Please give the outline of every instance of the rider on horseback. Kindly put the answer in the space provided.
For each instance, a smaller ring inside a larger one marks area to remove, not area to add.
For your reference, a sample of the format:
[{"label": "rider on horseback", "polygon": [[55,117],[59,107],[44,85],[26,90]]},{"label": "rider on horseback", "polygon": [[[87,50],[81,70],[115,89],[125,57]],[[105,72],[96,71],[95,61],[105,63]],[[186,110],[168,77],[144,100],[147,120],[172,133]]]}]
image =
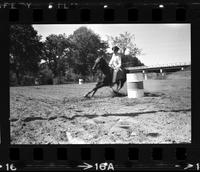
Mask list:
[{"label": "rider on horseback", "polygon": [[119,47],[115,46],[111,49],[113,50],[113,54],[111,59],[109,63],[109,66],[114,69],[113,71],[113,75],[112,84],[113,86],[116,82],[117,76],[118,71],[121,70],[122,70],[121,67],[121,57],[119,53],[118,54]]},{"label": "rider on horseback", "polygon": [[[126,75],[127,71],[125,69],[121,68],[121,57],[119,53],[118,52],[119,48],[116,46],[112,48],[114,52],[111,59],[109,64],[107,64],[106,60],[102,57],[98,57],[95,61],[95,63],[93,67],[91,68],[94,70],[97,68],[101,70],[101,71],[104,75],[103,79],[96,84],[95,88],[94,88],[86,94],[85,93],[85,97],[89,97],[90,94],[92,94],[91,97],[93,97],[97,90],[103,87],[108,86],[106,87],[111,87],[114,93],[118,93],[119,91],[123,86],[126,81]],[[117,89],[115,90],[112,88],[115,83],[117,84]],[[112,77],[112,72],[114,75],[114,77]],[[112,68],[115,70],[110,70]]]}]

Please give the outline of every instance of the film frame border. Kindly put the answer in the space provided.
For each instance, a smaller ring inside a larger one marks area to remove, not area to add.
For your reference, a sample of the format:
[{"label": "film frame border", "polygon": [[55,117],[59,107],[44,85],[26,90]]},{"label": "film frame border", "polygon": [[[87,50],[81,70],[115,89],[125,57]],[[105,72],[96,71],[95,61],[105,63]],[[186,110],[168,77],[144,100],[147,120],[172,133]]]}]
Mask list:
[{"label": "film frame border", "polygon": [[[9,116],[3,115],[0,116],[1,126],[1,135],[2,141],[0,147],[0,151],[3,153],[4,161],[14,163],[18,168],[25,167],[24,169],[30,170],[32,168],[37,169],[50,167],[54,168],[56,166],[61,168],[73,170],[73,167],[77,168],[77,165],[87,161],[90,164],[94,162],[113,162],[116,170],[132,169],[139,169],[151,167],[155,167],[155,169],[164,168],[174,169],[177,162],[177,168],[183,169],[189,163],[198,163],[200,158],[200,153],[199,149],[200,139],[198,132],[200,128],[198,125],[199,120],[198,111],[198,106],[199,84],[197,80],[192,80],[192,143],[190,144],[165,145],[161,144],[130,145],[62,145],[10,145],[10,129]],[[1,16],[5,16],[0,18],[4,26],[1,30],[2,42],[9,47],[8,33],[9,24],[21,24],[25,23],[38,24],[54,24],[70,24],[109,23],[109,24],[122,23],[132,24],[137,23],[191,23],[192,63],[192,78],[196,78],[195,75],[198,71],[197,61],[199,33],[200,27],[199,23],[200,21],[200,4],[194,4],[190,6],[190,4],[186,7],[174,5],[171,4],[167,9],[167,7],[161,12],[157,6],[151,4],[142,6],[142,3],[129,8],[125,7],[122,9],[117,8],[111,3],[112,7],[106,9],[94,5],[89,8],[90,20],[81,19],[82,14],[81,10],[88,10],[87,5],[83,7],[76,6],[71,8],[71,11],[68,11],[66,20],[61,21],[57,21],[56,15],[56,10],[45,7],[41,8],[45,20],[33,21],[32,10],[24,8],[19,10],[18,12],[10,12],[11,9],[0,9]],[[114,10],[114,20],[104,21],[104,10],[108,9]],[[161,20],[152,20],[153,13],[163,14]],[[129,13],[136,13],[139,17],[130,21],[128,17]],[[10,21],[10,13],[19,14],[19,18]],[[9,50],[2,47],[3,56],[8,56]],[[184,10],[179,13],[181,20],[177,20],[177,9]],[[125,12],[123,16],[115,19],[116,14],[120,13]],[[9,114],[6,104],[3,111]],[[4,75],[2,79],[6,82],[8,76]],[[162,160],[153,159],[152,156],[158,157]],[[95,17],[98,12],[102,15]],[[158,12],[151,12],[156,8]],[[76,11],[76,18],[72,17]],[[174,164],[169,168],[169,163]],[[9,88],[9,82],[7,86],[5,89]],[[31,156],[27,159],[27,154]],[[63,162],[65,162],[66,166],[63,166]],[[5,104],[5,98],[4,100],[2,104]],[[49,10],[53,11],[48,14]],[[133,12],[129,12],[130,8]],[[4,96],[9,97],[8,94]],[[0,69],[4,72],[3,68]],[[89,156],[86,155],[87,152]]]},{"label": "film frame border", "polygon": [[[78,0],[74,1],[58,1],[58,3],[45,0],[42,3],[37,0],[33,3],[29,2],[20,3],[16,1],[9,1],[5,3],[0,3],[0,10],[10,10],[6,16],[10,16],[6,19],[14,24],[15,23],[30,23],[37,24],[41,23],[45,24],[49,23],[64,23],[71,24],[78,23],[82,24],[87,23],[125,23],[153,23],[151,22],[166,23],[170,22],[177,23],[186,23],[190,21],[195,19],[194,12],[197,6],[198,10],[199,3],[192,2],[187,3],[176,0],[169,0],[169,2],[162,3],[154,2],[148,2],[136,0],[133,2],[127,0],[123,2],[119,0],[113,1],[103,2],[99,2],[95,3],[95,1],[88,0],[85,2]],[[66,14],[66,18],[62,18],[64,13],[65,16]]]}]

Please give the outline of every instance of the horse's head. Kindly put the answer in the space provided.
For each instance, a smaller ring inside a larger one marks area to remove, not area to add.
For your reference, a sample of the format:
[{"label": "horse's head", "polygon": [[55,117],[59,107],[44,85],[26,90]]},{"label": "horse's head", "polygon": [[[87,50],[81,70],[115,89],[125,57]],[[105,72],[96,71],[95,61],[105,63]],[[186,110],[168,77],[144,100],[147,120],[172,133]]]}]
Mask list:
[{"label": "horse's head", "polygon": [[94,66],[93,64],[92,70],[96,70],[94,69],[99,68],[102,63],[103,59],[102,57],[98,57],[95,61]]}]

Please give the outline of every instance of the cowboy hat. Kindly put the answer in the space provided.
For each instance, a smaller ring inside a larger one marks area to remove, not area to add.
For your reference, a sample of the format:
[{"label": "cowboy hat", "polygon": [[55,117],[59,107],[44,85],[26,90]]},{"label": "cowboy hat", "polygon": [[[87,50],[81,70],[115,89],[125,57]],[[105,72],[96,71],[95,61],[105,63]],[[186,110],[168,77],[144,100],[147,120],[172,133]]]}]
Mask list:
[{"label": "cowboy hat", "polygon": [[115,46],[111,48],[113,49],[111,50],[116,51],[114,50],[118,51],[119,49],[119,47],[117,46]]}]

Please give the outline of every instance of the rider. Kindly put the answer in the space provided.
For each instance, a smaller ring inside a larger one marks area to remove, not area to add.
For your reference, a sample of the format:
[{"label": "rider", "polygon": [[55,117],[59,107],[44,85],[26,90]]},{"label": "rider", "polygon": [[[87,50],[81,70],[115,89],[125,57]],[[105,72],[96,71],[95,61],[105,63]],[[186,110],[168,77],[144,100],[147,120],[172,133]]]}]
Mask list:
[{"label": "rider", "polygon": [[113,50],[113,54],[111,59],[109,63],[109,66],[114,69],[113,73],[113,77],[112,84],[113,86],[116,81],[118,71],[121,70],[121,57],[119,53],[118,54],[119,47],[117,46],[115,46],[111,49]]}]

